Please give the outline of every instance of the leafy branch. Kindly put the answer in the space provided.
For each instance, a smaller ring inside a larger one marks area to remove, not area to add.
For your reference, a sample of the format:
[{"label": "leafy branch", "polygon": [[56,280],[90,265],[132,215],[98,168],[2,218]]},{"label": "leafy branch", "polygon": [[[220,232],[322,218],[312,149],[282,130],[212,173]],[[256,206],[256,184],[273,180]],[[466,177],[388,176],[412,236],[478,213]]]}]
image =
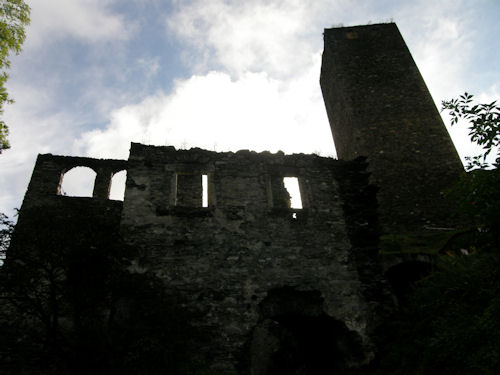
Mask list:
[{"label": "leafy branch", "polygon": [[5,260],[6,252],[10,244],[10,240],[14,227],[14,223],[4,214],[0,212],[0,265],[2,265],[4,258]]},{"label": "leafy branch", "polygon": [[[448,101],[442,101],[442,110],[448,110],[451,117],[451,125],[457,124],[460,119],[465,119],[470,123],[469,130],[469,134],[471,141],[482,147],[484,151],[481,155],[466,157],[468,164],[466,167],[468,171],[477,168],[486,169],[493,167],[496,168],[500,163],[500,108],[495,100],[488,104],[473,104],[473,95],[466,92],[458,98],[455,98]],[[496,149],[497,155],[494,163],[490,164],[486,160],[489,154]]]},{"label": "leafy branch", "polygon": [[[9,53],[13,52],[18,55],[21,51],[21,47],[25,39],[25,26],[29,24],[30,20],[30,9],[24,0],[0,0],[0,115],[3,114],[3,105],[14,102],[9,96],[5,87],[8,76],[5,70],[10,67]],[[0,153],[5,149],[10,147],[7,137],[9,133],[8,127],[4,121],[0,119]]]}]

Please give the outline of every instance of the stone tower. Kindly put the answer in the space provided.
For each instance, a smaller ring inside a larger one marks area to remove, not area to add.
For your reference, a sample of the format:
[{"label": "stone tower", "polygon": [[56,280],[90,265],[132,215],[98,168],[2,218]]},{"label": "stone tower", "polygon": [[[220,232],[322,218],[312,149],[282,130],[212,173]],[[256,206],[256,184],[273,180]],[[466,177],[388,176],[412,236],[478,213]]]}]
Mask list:
[{"label": "stone tower", "polygon": [[463,169],[457,153],[420,73],[395,23],[324,29],[324,49],[320,81],[326,108],[339,159],[350,160],[362,155],[367,156],[373,183],[379,186],[378,199],[382,226],[386,232],[407,231],[418,231],[424,228],[454,226],[454,220],[450,219],[450,208],[443,198],[443,192]]}]

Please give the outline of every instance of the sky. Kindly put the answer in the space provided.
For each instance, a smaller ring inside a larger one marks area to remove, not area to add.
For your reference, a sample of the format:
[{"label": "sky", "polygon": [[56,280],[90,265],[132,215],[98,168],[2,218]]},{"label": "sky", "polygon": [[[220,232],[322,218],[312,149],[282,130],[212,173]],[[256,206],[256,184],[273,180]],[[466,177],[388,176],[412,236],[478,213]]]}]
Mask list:
[{"label": "sky", "polygon": [[[490,102],[500,97],[499,0],[493,0],[207,0],[27,0],[33,10],[22,54],[13,57],[7,88],[16,103],[7,106],[3,116],[10,129],[11,149],[0,154],[0,211],[12,216],[15,208],[20,208],[38,153],[126,159],[131,141],[155,145],[172,145],[178,148],[198,147],[218,151],[236,151],[240,149],[292,153],[315,153],[325,156],[336,156],[319,84],[323,28],[385,22],[396,22],[438,107],[441,100],[456,97],[466,91],[474,94],[480,102]],[[465,124],[448,129],[461,157],[478,153],[468,140],[467,129]]]}]

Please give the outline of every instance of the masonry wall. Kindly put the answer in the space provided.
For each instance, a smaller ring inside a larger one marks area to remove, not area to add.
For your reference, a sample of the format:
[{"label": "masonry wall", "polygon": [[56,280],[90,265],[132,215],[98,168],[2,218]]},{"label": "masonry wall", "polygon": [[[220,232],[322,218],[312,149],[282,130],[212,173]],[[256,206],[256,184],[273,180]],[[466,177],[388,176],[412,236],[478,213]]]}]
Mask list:
[{"label": "masonry wall", "polygon": [[[21,207],[9,254],[39,245],[43,242],[44,246],[51,242],[56,243],[64,238],[66,242],[78,243],[81,239],[89,239],[89,243],[99,243],[118,232],[120,218],[123,204],[121,201],[109,200],[109,191],[113,174],[125,169],[128,163],[124,160],[112,160],[62,156],[44,154],[38,156],[28,188]],[[97,172],[93,190],[93,197],[72,197],[61,195],[61,186],[65,173],[75,167],[81,166],[88,167]],[[68,228],[79,228],[77,232]]]},{"label": "masonry wall", "polygon": [[[255,343],[262,339],[262,327],[284,315],[320,315],[334,320],[359,343],[361,354],[344,366],[358,366],[373,357],[371,335],[381,316],[380,303],[382,299],[379,270],[376,258],[378,236],[374,190],[368,187],[364,161],[360,160],[347,163],[311,155],[288,155],[240,151],[236,153],[217,153],[199,149],[176,150],[172,147],[157,147],[132,144],[128,167],[126,192],[121,222],[121,232],[126,242],[136,250],[137,258],[130,268],[132,272],[151,272],[185,297],[187,307],[201,313],[201,318],[193,323],[213,332],[210,343],[199,349],[216,369],[232,372],[246,358],[246,370],[254,374],[265,374],[267,370],[255,366],[269,360],[271,354]],[[287,208],[287,195],[282,183],[284,176],[298,177],[304,209]],[[203,173],[208,176],[208,207],[201,207],[200,177]],[[313,308],[300,303],[303,293],[312,293],[317,297]],[[287,299],[268,302],[275,292],[280,295],[280,290],[290,294]],[[274,306],[263,310],[263,304]],[[268,331],[264,336],[271,343]]]},{"label": "masonry wall", "polygon": [[381,188],[378,194],[380,205],[381,222],[386,232],[413,231],[428,227],[444,227],[456,225],[456,221],[452,217],[452,208],[443,200],[443,193],[463,169],[461,162],[426,86],[408,49],[395,23],[325,29],[324,36],[324,48],[320,82],[337,152],[339,158],[349,160],[362,155],[368,157],[369,169],[372,173],[372,182]]}]

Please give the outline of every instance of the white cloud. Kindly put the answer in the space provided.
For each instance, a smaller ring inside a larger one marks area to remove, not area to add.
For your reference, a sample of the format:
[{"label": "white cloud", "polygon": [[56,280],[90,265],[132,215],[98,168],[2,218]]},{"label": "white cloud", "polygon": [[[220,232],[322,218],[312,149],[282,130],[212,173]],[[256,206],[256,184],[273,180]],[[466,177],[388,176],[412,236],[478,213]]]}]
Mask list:
[{"label": "white cloud", "polygon": [[169,15],[166,20],[168,31],[174,33],[202,53],[205,59],[198,62],[198,68],[202,69],[217,64],[237,77],[249,71],[253,72],[266,71],[269,75],[281,77],[292,75],[298,70],[306,68],[311,55],[319,51],[321,44],[320,34],[322,30],[318,28],[317,18],[322,16],[326,6],[329,12],[334,12],[342,2],[314,1],[289,0],[272,2],[262,0],[236,1],[227,1],[219,0],[209,1],[197,0],[187,6],[183,5],[174,15]]},{"label": "white cloud", "polygon": [[423,23],[418,35],[410,32],[407,35],[412,48],[412,53],[418,63],[419,68],[429,87],[437,103],[440,104],[440,100],[447,99],[447,95],[454,92],[458,93],[462,90],[464,74],[473,51],[470,28],[466,25],[464,20],[459,17],[451,15],[447,17],[433,18]]},{"label": "white cloud", "polygon": [[110,122],[106,128],[86,133],[76,142],[74,149],[91,156],[127,158],[129,141],[180,147],[200,147],[219,150],[249,149],[294,152],[318,152],[329,155],[335,154],[319,86],[320,57],[322,24],[314,21],[317,17],[325,17],[322,8],[326,2],[307,4],[302,1],[290,0],[275,2],[256,0],[244,2],[214,0],[180,3],[175,13],[166,19],[168,30],[195,49],[186,49],[183,53],[196,56],[197,63],[192,63],[203,73],[178,82],[170,95],[159,93],[150,96],[138,104],[123,107],[112,112]]},{"label": "white cloud", "polygon": [[475,99],[480,103],[490,103],[494,101],[497,101],[497,105],[500,105],[499,101],[500,95],[500,87],[499,87],[495,84],[494,84],[488,88],[484,91],[476,94]]},{"label": "white cloud", "polygon": [[28,29],[28,36],[24,48],[37,47],[42,47],[48,43],[69,37],[92,43],[114,40],[126,39],[134,28],[132,24],[126,23],[123,17],[110,11],[109,6],[115,1],[109,0],[39,0],[30,2],[31,12],[31,23]]},{"label": "white cloud", "polygon": [[[135,105],[123,107],[114,111],[107,128],[84,134],[77,143],[78,149],[92,156],[127,158],[128,141],[180,147],[192,146],[221,150],[234,150],[245,148],[274,151],[281,149],[287,152],[319,152],[332,155],[334,149],[318,82],[322,44],[320,25],[324,25],[324,19],[335,15],[337,20],[346,17],[346,24],[353,18],[368,17],[368,7],[341,7],[343,2],[337,2],[332,8],[327,0],[307,4],[302,1],[288,0],[273,2],[258,0],[243,2],[215,0],[209,2],[196,0],[187,4],[181,3],[176,12],[166,20],[168,29],[195,49],[194,55],[201,59],[203,75],[196,75],[187,80],[177,82],[175,90],[169,95],[158,93]],[[441,98],[450,92],[451,86],[458,87],[466,59],[462,54],[472,49],[469,37],[465,37],[463,19],[449,11],[449,3],[437,4],[421,1],[412,6],[395,9],[396,21],[401,19],[403,36],[412,43],[412,52],[435,97]],[[458,133],[454,141],[460,146],[468,142],[468,138]],[[219,66],[221,70],[205,73],[208,67]]]},{"label": "white cloud", "polygon": [[266,73],[246,73],[240,79],[232,80],[228,74],[214,71],[204,76],[194,76],[187,80],[177,82],[174,92],[168,96],[160,93],[150,97],[137,105],[124,107],[113,112],[111,121],[107,128],[85,133],[75,146],[92,157],[114,157],[127,158],[129,141],[160,145],[173,145],[177,147],[200,147],[219,151],[245,149],[293,152],[319,152],[329,155],[333,153],[333,146],[317,77],[320,65],[320,55],[318,54],[311,59],[310,68],[301,75],[287,82],[270,78]]},{"label": "white cloud", "polygon": [[12,216],[14,207],[20,208],[22,196],[28,185],[29,180],[38,153],[67,153],[67,145],[72,143],[72,139],[78,130],[78,124],[75,119],[63,111],[46,114],[44,110],[46,105],[50,100],[44,89],[30,86],[9,85],[9,90],[15,98],[24,98],[11,105],[6,106],[3,118],[10,127],[10,133],[9,138],[12,148],[4,152],[0,157],[0,186],[2,186],[2,193],[0,197],[0,211]]}]

